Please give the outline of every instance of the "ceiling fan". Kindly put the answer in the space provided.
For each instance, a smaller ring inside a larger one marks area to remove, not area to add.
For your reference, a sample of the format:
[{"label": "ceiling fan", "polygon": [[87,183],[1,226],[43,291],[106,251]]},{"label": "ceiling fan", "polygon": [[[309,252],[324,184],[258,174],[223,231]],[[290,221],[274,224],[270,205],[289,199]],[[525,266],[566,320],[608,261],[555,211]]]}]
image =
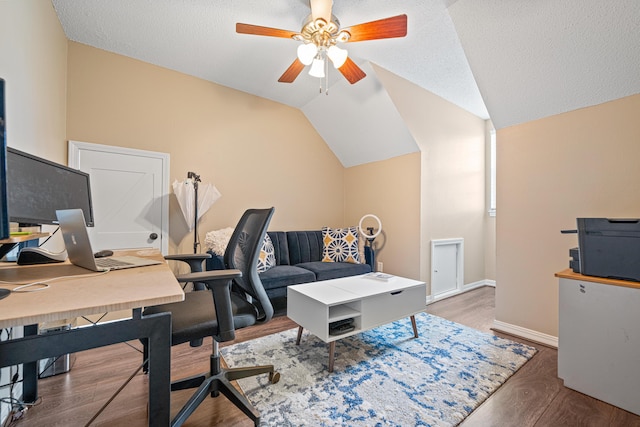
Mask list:
[{"label": "ceiling fan", "polygon": [[286,30],[241,23],[236,24],[236,33],[284,38],[289,38],[302,42],[297,51],[297,57],[279,79],[279,82],[292,83],[307,65],[312,65],[308,74],[323,79],[330,60],[333,64],[352,85],[366,76],[363,70],[353,61],[349,58],[346,50],[337,46],[338,43],[354,42],[389,38],[404,37],[407,33],[407,18],[405,14],[360,24],[341,29],[339,21],[332,13],[332,0],[310,0],[311,13],[306,19],[300,32]]}]

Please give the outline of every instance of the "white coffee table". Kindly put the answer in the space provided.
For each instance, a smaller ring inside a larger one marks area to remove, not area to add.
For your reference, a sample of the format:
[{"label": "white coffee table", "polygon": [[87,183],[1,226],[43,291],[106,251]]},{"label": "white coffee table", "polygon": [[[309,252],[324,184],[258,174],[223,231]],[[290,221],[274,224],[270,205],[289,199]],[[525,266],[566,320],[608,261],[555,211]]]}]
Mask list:
[{"label": "white coffee table", "polygon": [[[426,283],[415,280],[394,276],[387,281],[382,281],[361,275],[305,284],[289,286],[287,290],[287,316],[299,325],[297,344],[300,344],[303,329],[307,329],[329,345],[329,372],[333,371],[334,361],[335,341],[406,317],[411,317],[414,337],[419,337],[414,315],[426,309]],[[329,323],[352,318],[356,329],[339,335],[330,335]]]}]

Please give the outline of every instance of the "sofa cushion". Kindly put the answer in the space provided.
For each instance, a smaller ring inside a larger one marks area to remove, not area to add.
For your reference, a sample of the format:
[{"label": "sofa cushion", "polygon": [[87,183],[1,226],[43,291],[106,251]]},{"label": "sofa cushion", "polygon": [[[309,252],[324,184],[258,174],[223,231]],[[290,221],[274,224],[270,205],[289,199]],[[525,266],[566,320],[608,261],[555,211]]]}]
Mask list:
[{"label": "sofa cushion", "polygon": [[286,292],[286,286],[311,282],[316,280],[315,274],[310,270],[294,266],[283,265],[281,266],[276,266],[264,272],[259,274],[263,287],[268,291],[277,288],[284,287]]},{"label": "sofa cushion", "polygon": [[276,265],[290,265],[289,251],[286,233],[281,231],[268,231],[267,234],[270,238],[273,244],[276,263]]},{"label": "sofa cushion", "polygon": [[322,262],[337,262],[360,263],[358,231],[356,226],[351,227],[339,228],[322,227],[323,247],[323,251]]},{"label": "sofa cushion", "polygon": [[312,231],[292,231],[286,232],[289,249],[290,265],[296,265],[305,262],[310,262],[321,261],[322,257],[323,244],[322,239],[322,233],[319,229]]},{"label": "sofa cushion", "polygon": [[367,264],[359,264],[340,262],[326,262],[318,261],[316,262],[309,262],[297,264],[296,266],[310,271],[314,273],[317,281],[326,280],[362,274],[371,272],[371,267]]}]

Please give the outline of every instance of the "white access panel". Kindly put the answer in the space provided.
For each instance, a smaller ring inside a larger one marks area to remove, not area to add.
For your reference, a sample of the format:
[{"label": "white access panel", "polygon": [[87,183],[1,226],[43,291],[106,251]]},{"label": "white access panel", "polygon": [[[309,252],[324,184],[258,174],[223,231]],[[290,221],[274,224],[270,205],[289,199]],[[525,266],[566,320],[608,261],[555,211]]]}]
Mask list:
[{"label": "white access panel", "polygon": [[640,289],[613,285],[561,278],[559,285],[559,333],[558,356],[558,376],[564,380],[565,386],[596,398],[633,413],[640,415]]},{"label": "white access panel", "polygon": [[431,241],[431,285],[430,296],[434,299],[439,299],[454,295],[461,291],[463,286],[464,274],[463,247],[464,239],[460,238],[455,238],[451,239],[439,239]]}]

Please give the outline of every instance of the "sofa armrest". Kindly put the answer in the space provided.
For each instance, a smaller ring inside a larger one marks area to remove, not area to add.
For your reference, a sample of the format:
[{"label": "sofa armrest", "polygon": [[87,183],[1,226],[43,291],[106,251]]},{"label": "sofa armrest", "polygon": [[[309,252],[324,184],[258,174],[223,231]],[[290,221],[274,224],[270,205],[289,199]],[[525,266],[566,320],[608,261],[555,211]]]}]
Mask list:
[{"label": "sofa armrest", "polygon": [[207,259],[206,262],[206,270],[210,271],[213,270],[225,270],[224,259],[222,255],[218,255],[210,251],[206,252],[211,255],[211,258]]},{"label": "sofa armrest", "polygon": [[375,262],[375,250],[369,246],[365,246],[364,248],[365,260],[366,264],[367,264],[371,267],[371,271],[374,272],[376,271]]}]

